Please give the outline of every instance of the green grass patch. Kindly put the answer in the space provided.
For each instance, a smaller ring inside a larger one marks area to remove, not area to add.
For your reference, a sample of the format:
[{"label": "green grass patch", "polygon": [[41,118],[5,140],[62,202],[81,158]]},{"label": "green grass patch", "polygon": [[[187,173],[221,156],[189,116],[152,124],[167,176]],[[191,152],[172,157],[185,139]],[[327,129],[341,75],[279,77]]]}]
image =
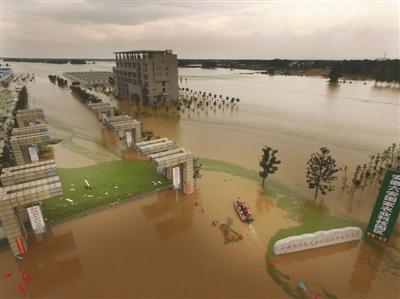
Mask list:
[{"label": "green grass patch", "polygon": [[[104,163],[82,168],[59,168],[57,171],[63,186],[63,196],[46,200],[43,205],[43,212],[48,221],[53,221],[110,203],[117,202],[124,199],[128,196],[140,193],[152,191],[170,184],[170,181],[166,178],[157,174],[153,165],[150,161],[140,160],[127,160],[123,161],[116,161]],[[93,189],[86,189],[84,183],[86,178]],[[66,199],[73,200],[71,202]]]}]

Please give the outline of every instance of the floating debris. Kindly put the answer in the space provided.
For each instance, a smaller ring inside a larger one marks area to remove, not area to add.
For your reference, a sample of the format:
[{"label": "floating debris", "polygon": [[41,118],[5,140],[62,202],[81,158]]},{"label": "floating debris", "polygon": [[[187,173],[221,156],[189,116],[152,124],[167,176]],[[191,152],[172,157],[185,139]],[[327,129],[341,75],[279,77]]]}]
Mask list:
[{"label": "floating debris", "polygon": [[73,203],[73,200],[72,200],[68,198],[65,199],[65,200],[71,203]]},{"label": "floating debris", "polygon": [[94,196],[90,194],[86,196],[92,198]]},{"label": "floating debris", "polygon": [[26,282],[28,282],[30,279],[30,275],[28,273],[24,272],[22,272],[22,279]]},{"label": "floating debris", "polygon": [[115,190],[116,189],[120,188],[118,186],[114,186]]},{"label": "floating debris", "polygon": [[105,195],[108,195],[110,193],[106,192],[105,191]]},{"label": "floating debris", "polygon": [[70,188],[72,189],[68,189],[71,191],[76,191],[76,189]]},{"label": "floating debris", "polygon": [[25,286],[21,283],[19,285],[18,283],[17,290],[18,291],[23,292],[27,291],[26,290]]}]

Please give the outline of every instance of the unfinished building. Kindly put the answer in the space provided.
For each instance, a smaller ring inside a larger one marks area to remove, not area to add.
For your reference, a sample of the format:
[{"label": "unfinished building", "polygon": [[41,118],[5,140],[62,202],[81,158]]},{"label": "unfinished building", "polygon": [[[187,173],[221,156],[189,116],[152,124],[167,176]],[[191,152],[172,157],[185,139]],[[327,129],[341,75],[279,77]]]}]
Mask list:
[{"label": "unfinished building", "polygon": [[193,154],[189,151],[183,148],[175,148],[169,150],[156,153],[148,155],[149,159],[155,164],[158,173],[164,175],[173,181],[174,188],[179,189],[177,188],[183,189],[184,194],[192,194],[194,191],[193,164]]},{"label": "unfinished building", "polygon": [[114,109],[110,104],[106,103],[87,103],[88,107],[93,111],[94,111],[98,119],[102,121],[106,118],[109,117],[113,117],[114,115]]},{"label": "unfinished building", "polygon": [[139,121],[133,119],[127,115],[119,115],[121,116],[108,117],[104,119],[106,126],[114,130],[118,135],[120,140],[126,138],[126,143],[128,147],[133,147],[137,143],[141,143],[142,139],[141,125]]},{"label": "unfinished building", "polygon": [[41,124],[45,122],[44,114],[43,109],[39,108],[34,108],[36,109],[22,109],[17,111],[16,115],[16,119],[18,127],[20,128],[33,126],[37,124]]},{"label": "unfinished building", "polygon": [[175,143],[171,140],[167,138],[158,138],[160,139],[156,139],[139,143],[136,144],[136,148],[138,152],[145,156],[156,153],[173,149],[176,147]]}]

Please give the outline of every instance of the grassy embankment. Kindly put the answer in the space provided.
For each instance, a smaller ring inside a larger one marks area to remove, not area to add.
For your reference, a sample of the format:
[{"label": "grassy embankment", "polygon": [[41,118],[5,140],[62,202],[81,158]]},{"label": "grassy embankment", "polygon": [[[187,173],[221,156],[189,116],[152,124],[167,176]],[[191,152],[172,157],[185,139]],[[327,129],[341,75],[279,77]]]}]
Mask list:
[{"label": "grassy embankment", "polygon": [[[74,168],[68,169],[59,168],[57,171],[63,186],[63,196],[46,200],[43,205],[43,209],[44,217],[49,221],[53,221],[110,203],[117,202],[125,198],[130,195],[156,190],[158,188],[169,185],[170,181],[164,177],[157,175],[156,170],[151,162],[142,160],[119,161],[104,163],[82,168]],[[85,189],[84,182],[86,178],[93,189]]]},{"label": "grassy embankment", "polygon": [[[287,211],[289,217],[301,223],[300,226],[279,230],[270,240],[266,254],[266,261],[270,260],[274,255],[272,249],[275,242],[280,239],[290,236],[337,228],[348,226],[358,226],[365,230],[366,224],[345,215],[336,216],[329,214],[329,210],[326,207],[314,202],[308,198],[293,191],[276,181],[272,180],[268,180],[264,189],[265,194],[270,196],[274,199],[277,206]],[[216,171],[223,172],[260,182],[260,178],[257,172],[240,166],[221,161],[201,158],[200,162],[205,170]],[[276,266],[270,267],[266,266],[266,270],[274,281],[290,296],[295,297],[303,297],[296,288],[298,282],[291,281],[290,276],[281,272]],[[322,290],[328,298],[336,298],[335,295],[324,289]]]}]

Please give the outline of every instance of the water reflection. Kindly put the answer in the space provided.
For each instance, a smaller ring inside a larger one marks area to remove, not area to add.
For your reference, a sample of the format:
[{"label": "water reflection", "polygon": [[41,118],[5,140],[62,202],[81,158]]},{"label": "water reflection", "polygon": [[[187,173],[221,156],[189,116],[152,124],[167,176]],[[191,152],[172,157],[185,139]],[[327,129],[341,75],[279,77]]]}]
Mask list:
[{"label": "water reflection", "polygon": [[51,229],[44,234],[39,236],[31,235],[29,240],[30,244],[30,249],[23,260],[18,265],[20,271],[30,274],[31,278],[27,285],[30,296],[35,297],[43,297],[48,293],[69,284],[83,275],[82,269],[79,257],[79,253],[73,235],[72,231],[60,232],[56,229]]},{"label": "water reflection", "polygon": [[192,200],[176,191],[173,197],[171,193],[162,193],[152,204],[143,206],[142,210],[147,220],[156,220],[162,218],[162,220],[156,223],[156,230],[157,232],[163,240],[167,240],[172,237],[188,230],[193,227],[194,204]]}]

